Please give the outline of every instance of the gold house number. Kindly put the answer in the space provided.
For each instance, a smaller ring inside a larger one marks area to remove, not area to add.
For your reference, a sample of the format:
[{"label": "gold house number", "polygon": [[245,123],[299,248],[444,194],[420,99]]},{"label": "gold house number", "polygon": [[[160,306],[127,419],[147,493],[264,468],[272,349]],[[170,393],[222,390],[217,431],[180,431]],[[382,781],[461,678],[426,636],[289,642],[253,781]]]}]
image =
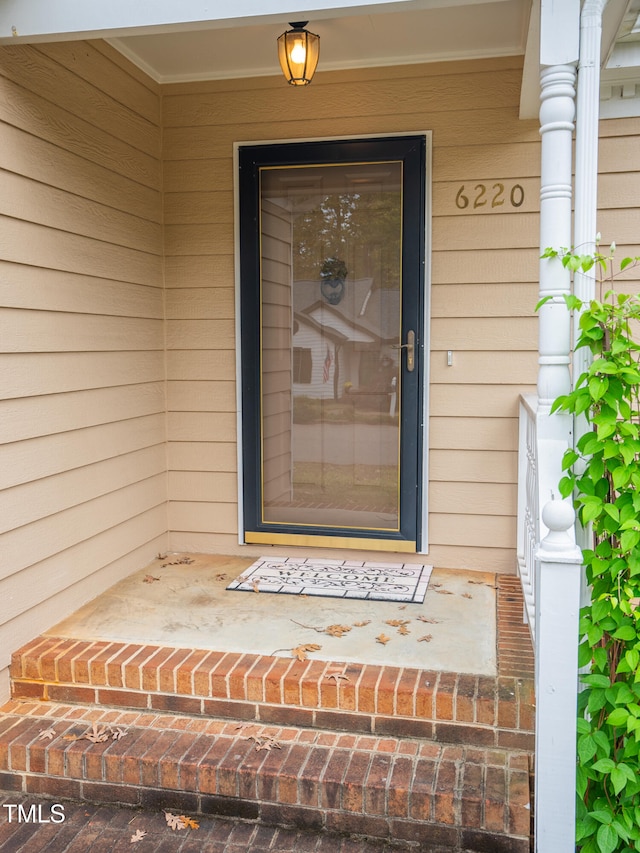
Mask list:
[{"label": "gold house number", "polygon": [[477,209],[489,205],[493,209],[507,204],[514,208],[518,208],[523,204],[525,196],[524,189],[521,184],[514,184],[510,189],[507,197],[505,184],[497,182],[489,186],[483,183],[476,184],[471,191],[467,192],[465,185],[461,185],[456,195],[455,204],[460,209],[470,208]]}]

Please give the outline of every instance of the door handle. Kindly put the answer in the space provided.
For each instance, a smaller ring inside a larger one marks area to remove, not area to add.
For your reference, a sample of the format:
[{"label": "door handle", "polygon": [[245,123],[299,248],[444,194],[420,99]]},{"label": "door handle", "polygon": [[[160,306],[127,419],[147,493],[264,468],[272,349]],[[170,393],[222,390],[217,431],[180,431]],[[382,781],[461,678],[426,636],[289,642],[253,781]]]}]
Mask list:
[{"label": "door handle", "polygon": [[407,371],[412,372],[415,367],[415,332],[411,329],[407,334],[407,342],[404,344],[392,345],[392,349],[407,349]]}]

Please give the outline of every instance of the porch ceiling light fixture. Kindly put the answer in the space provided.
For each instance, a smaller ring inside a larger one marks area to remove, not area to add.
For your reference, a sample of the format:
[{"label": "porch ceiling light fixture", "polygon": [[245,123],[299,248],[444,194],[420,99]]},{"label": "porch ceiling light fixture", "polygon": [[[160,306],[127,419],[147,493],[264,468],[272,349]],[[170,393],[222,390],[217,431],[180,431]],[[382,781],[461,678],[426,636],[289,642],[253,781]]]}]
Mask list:
[{"label": "porch ceiling light fixture", "polygon": [[284,76],[291,85],[308,85],[311,81],[317,66],[319,55],[319,36],[312,33],[305,29],[308,21],[288,24],[292,28],[278,37],[278,57]]}]

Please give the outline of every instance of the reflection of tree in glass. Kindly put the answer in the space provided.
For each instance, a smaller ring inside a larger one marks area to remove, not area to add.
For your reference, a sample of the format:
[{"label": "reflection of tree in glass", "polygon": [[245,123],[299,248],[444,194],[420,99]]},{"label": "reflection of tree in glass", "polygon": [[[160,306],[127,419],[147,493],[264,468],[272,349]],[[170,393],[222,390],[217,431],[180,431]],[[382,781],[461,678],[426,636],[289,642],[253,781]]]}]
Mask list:
[{"label": "reflection of tree in glass", "polygon": [[376,287],[392,289],[399,288],[401,231],[400,192],[378,192],[373,193],[343,193],[327,194],[318,202],[318,196],[309,197],[307,210],[304,203],[297,206],[304,209],[295,216],[293,229],[294,257],[294,279],[320,279],[320,271],[325,258],[338,257],[345,261],[351,278],[373,277]]}]

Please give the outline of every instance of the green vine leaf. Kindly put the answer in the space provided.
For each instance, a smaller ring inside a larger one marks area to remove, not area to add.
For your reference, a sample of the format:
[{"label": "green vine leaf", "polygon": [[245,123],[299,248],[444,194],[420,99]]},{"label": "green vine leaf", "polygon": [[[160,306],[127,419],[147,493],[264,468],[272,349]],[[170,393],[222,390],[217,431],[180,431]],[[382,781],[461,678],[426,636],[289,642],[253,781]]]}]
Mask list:
[{"label": "green vine leaf", "polygon": [[574,295],[564,296],[567,309],[576,313],[579,337],[575,348],[589,350],[592,364],[575,380],[574,390],[554,401],[550,410],[582,415],[587,426],[573,448],[564,454],[559,491],[564,498],[573,494],[581,523],[592,531],[593,545],[582,550],[587,583],[592,599],[580,612],[578,655],[583,689],[578,695],[576,792],[578,796],[576,837],[581,853],[629,853],[640,848],[640,334],[640,298],[634,294],[617,293],[616,277],[640,265],[640,257],[626,257],[614,268],[615,243],[607,253],[548,248],[542,255],[555,264],[558,260],[571,272],[588,271],[595,267],[599,297],[584,303]]}]

